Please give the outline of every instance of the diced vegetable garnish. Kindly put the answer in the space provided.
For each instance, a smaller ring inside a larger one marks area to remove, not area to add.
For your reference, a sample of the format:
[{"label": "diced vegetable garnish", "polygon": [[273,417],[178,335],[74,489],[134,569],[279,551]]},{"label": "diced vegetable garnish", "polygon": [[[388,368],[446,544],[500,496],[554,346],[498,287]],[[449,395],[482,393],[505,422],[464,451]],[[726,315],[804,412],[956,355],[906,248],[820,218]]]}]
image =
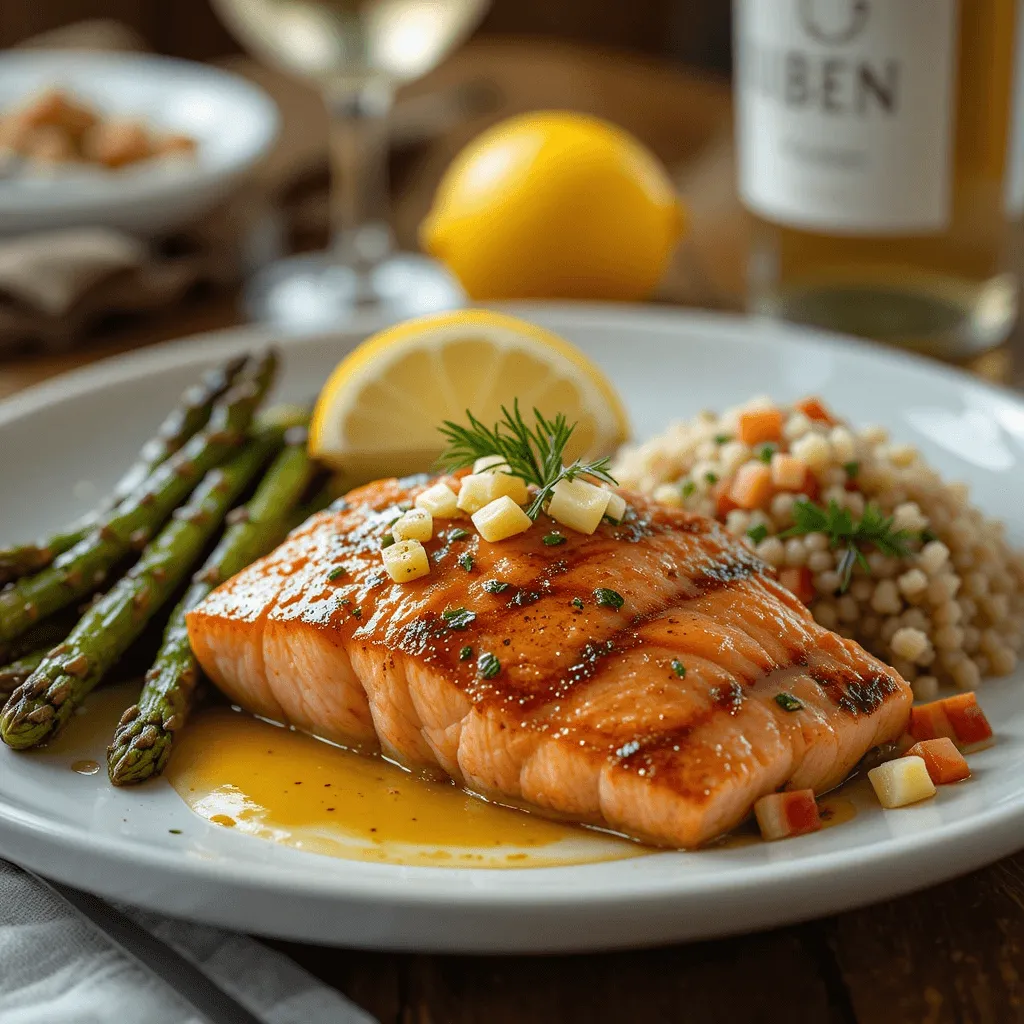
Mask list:
[{"label": "diced vegetable garnish", "polygon": [[510,468],[505,457],[496,454],[494,455],[488,455],[477,458],[473,464],[472,469],[472,474],[479,474],[489,471],[493,472],[497,471],[499,467],[503,467],[504,472],[509,472]]},{"label": "diced vegetable garnish", "polygon": [[814,597],[816,593],[811,572],[807,567],[789,567],[779,571],[779,582],[796,596],[799,600],[805,604],[809,603]]},{"label": "diced vegetable garnish", "polygon": [[923,758],[919,756],[906,756],[885,763],[868,771],[868,778],[882,806],[889,809],[905,806],[934,796],[936,789]]},{"label": "diced vegetable garnish", "polygon": [[522,478],[499,472],[487,472],[468,475],[462,479],[457,503],[459,509],[472,515],[488,504],[501,497],[508,496],[517,505],[525,504],[528,500],[528,492],[526,483]]},{"label": "diced vegetable garnish", "polygon": [[949,737],[943,737],[917,742],[907,751],[907,755],[920,757],[924,761],[930,777],[936,785],[950,784],[969,778],[971,773],[966,760]]},{"label": "diced vegetable garnish", "polygon": [[795,403],[794,408],[801,412],[811,420],[833,425],[837,422],[832,414],[819,398],[810,396]]},{"label": "diced vegetable garnish", "polygon": [[497,542],[524,532],[532,526],[533,522],[526,513],[511,497],[504,495],[490,502],[472,515],[472,521],[483,538],[489,542]]},{"label": "diced vegetable garnish", "polygon": [[993,736],[991,727],[974,693],[966,693],[911,708],[908,730],[911,737],[917,741],[946,737],[951,739],[961,748],[985,742]]},{"label": "diced vegetable garnish", "polygon": [[743,443],[749,446],[754,446],[766,442],[779,441],[782,433],[783,418],[781,410],[774,408],[746,410],[740,414],[738,421],[738,436]]},{"label": "diced vegetable garnish", "polygon": [[616,524],[621,523],[626,514],[627,506],[625,499],[619,494],[612,492],[604,515]]},{"label": "diced vegetable garnish", "polygon": [[795,457],[787,453],[775,452],[771,459],[771,475],[774,486],[780,490],[796,492],[802,488],[806,481],[807,471],[805,464]]},{"label": "diced vegetable garnish", "polygon": [[401,518],[391,525],[391,533],[396,542],[404,540],[416,540],[422,542],[430,540],[433,534],[433,518],[431,513],[421,508],[415,508],[403,514]]},{"label": "diced vegetable garnish", "polygon": [[415,500],[415,506],[427,511],[435,518],[453,518],[458,515],[457,495],[446,484],[439,482],[419,494]]},{"label": "diced vegetable garnish", "polygon": [[382,549],[381,553],[385,569],[395,583],[405,583],[427,575],[431,571],[426,550],[418,540],[403,540]]},{"label": "diced vegetable garnish", "polygon": [[958,746],[965,747],[985,742],[992,738],[993,730],[974,693],[970,692],[946,698],[942,702],[946,716],[954,732],[954,738]]},{"label": "diced vegetable garnish", "polygon": [[553,487],[551,500],[547,509],[548,514],[559,523],[585,534],[592,534],[597,528],[608,507],[613,492],[580,479],[568,480],[562,479]]},{"label": "diced vegetable garnish", "polygon": [[767,505],[773,494],[772,473],[768,466],[761,463],[746,463],[738,469],[729,494],[739,508],[750,510],[758,509]]},{"label": "diced vegetable garnish", "polygon": [[819,830],[822,824],[813,790],[806,789],[797,791],[771,794],[761,798],[755,804],[754,811],[763,839],[772,840],[805,834]]}]

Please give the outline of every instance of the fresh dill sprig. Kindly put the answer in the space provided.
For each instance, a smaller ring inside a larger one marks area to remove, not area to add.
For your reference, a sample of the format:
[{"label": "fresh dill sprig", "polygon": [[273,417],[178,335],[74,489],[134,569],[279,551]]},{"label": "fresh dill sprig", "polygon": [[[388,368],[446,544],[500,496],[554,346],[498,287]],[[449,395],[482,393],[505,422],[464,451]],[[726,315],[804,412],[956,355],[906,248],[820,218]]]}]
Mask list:
[{"label": "fresh dill sprig", "polygon": [[904,557],[909,554],[909,543],[912,535],[907,531],[894,528],[894,517],[885,515],[874,503],[868,503],[860,520],[855,521],[849,510],[841,507],[833,499],[825,509],[807,500],[799,500],[793,506],[794,525],[779,535],[783,538],[821,532],[828,538],[832,550],[843,549],[837,567],[840,578],[840,593],[845,592],[849,587],[855,565],[859,564],[866,572],[870,569],[863,550],[870,545],[887,557]]},{"label": "fresh dill sprig", "polygon": [[610,473],[610,458],[604,458],[588,462],[577,460],[568,467],[564,465],[564,452],[575,429],[561,412],[550,420],[535,408],[533,412],[535,422],[533,428],[526,423],[516,400],[511,411],[502,405],[502,419],[492,427],[488,427],[467,410],[468,427],[446,420],[439,429],[447,442],[447,447],[437,463],[439,470],[455,470],[470,466],[480,457],[499,455],[508,467],[509,473],[537,486],[538,491],[526,514],[535,520],[561,480],[571,481],[581,476],[592,476],[605,483],[618,484]]}]

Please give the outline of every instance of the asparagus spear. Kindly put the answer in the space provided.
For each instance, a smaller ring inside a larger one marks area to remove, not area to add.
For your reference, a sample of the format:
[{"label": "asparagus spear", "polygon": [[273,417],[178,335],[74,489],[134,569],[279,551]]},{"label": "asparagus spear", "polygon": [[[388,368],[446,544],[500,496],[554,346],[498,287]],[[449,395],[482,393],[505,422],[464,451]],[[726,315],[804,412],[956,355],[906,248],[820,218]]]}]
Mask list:
[{"label": "asparagus spear", "polygon": [[46,657],[48,650],[44,648],[25,655],[0,669],[0,701],[6,701],[15,689],[28,679]]},{"label": "asparagus spear", "polygon": [[[115,506],[137,488],[155,468],[181,448],[208,423],[214,403],[231,385],[238,376],[245,362],[245,356],[232,359],[219,368],[207,372],[199,383],[190,388],[183,394],[179,403],[161,425],[156,435],[143,446],[134,464],[115,486],[111,498],[102,511],[106,511]],[[78,544],[96,523],[100,513],[92,513],[42,541],[0,548],[0,585],[42,570],[58,556]]]},{"label": "asparagus spear", "polygon": [[235,500],[272,454],[276,444],[266,435],[244,445],[225,466],[208,471],[190,499],[143,552],[135,566],[85,613],[63,644],[50,651],[30,677],[14,691],[0,714],[0,738],[13,748],[22,749],[40,744],[64,725],[76,707],[97,684],[176,589]]},{"label": "asparagus spear", "polygon": [[269,386],[276,368],[276,356],[271,352],[256,360],[243,382],[229,390],[217,404],[207,427],[170,458],[158,466],[145,482],[122,501],[88,536],[37,575],[22,579],[0,594],[0,661],[6,661],[4,646],[23,634],[36,622],[71,604],[97,587],[116,563],[134,547],[142,546],[194,488],[197,479],[231,455],[242,443],[256,408]]},{"label": "asparagus spear", "polygon": [[108,774],[113,785],[136,784],[161,773],[171,755],[175,737],[188,719],[200,672],[188,638],[186,615],[218,585],[273,548],[286,536],[291,511],[305,492],[316,470],[307,454],[305,431],[288,431],[288,446],[275,459],[250,502],[234,516],[220,541],[171,615],[161,646],[137,704],[127,709],[108,749]]}]

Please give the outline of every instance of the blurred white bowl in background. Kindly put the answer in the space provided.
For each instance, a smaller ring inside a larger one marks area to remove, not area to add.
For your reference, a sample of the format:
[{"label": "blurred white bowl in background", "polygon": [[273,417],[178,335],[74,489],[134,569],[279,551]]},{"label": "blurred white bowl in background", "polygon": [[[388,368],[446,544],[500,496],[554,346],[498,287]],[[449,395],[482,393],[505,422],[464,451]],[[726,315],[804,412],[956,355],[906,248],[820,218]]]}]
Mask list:
[{"label": "blurred white bowl in background", "polygon": [[238,76],[202,64],[150,55],[52,51],[32,51],[0,55],[0,112],[51,86],[64,90],[109,116],[138,118],[157,131],[189,135],[199,143],[194,158],[148,160],[118,171],[92,170],[11,176],[0,179],[0,235],[85,226],[110,227],[148,236],[181,226],[223,200],[268,151],[277,133],[279,114],[268,94]]}]

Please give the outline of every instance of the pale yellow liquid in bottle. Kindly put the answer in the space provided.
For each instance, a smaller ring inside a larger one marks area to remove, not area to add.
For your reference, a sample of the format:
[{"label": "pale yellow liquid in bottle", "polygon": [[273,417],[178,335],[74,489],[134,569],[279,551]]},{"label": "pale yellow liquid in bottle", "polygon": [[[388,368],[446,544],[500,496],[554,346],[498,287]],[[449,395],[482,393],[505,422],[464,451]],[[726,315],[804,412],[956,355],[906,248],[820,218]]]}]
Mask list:
[{"label": "pale yellow liquid in bottle", "polygon": [[1017,316],[1017,290],[1014,275],[1008,272],[1011,231],[1004,209],[1004,184],[1010,148],[1017,0],[960,0],[954,141],[952,216],[945,232],[904,237],[831,235],[783,226],[752,215],[752,248],[750,260],[750,304],[754,311],[899,344],[947,358],[964,357],[1003,341]]}]

